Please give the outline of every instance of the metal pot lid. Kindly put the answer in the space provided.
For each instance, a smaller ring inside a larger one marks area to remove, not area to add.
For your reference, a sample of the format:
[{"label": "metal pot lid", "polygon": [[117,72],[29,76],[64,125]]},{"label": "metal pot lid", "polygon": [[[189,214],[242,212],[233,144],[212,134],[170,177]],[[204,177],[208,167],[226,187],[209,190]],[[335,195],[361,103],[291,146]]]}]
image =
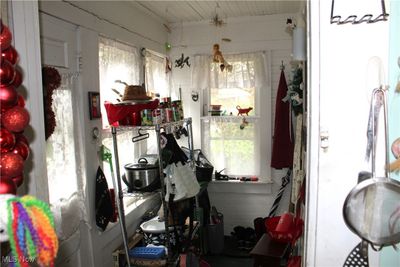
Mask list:
[{"label": "metal pot lid", "polygon": [[154,169],[158,169],[158,165],[154,164],[149,164],[145,158],[140,158],[138,161],[138,163],[129,163],[124,166],[125,169],[128,170],[145,170]]}]

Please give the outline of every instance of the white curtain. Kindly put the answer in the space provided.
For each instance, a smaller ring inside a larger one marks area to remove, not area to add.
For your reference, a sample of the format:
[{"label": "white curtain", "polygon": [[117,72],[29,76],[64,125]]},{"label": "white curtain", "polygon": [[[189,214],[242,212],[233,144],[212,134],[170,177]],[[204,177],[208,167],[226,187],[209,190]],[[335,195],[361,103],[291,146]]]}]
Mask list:
[{"label": "white curtain", "polygon": [[99,37],[99,60],[100,90],[101,108],[103,127],[109,124],[108,122],[104,105],[105,101],[116,103],[119,96],[110,89],[115,89],[123,95],[124,91],[124,85],[115,83],[116,80],[120,80],[130,85],[138,85],[140,81],[140,59],[139,52],[137,48],[126,44],[102,37]]},{"label": "white curtain", "polygon": [[150,51],[146,51],[145,62],[145,74],[146,90],[149,92],[156,93],[160,94],[160,97],[171,97],[170,88],[170,72],[167,71],[167,65],[166,67],[167,62],[166,57],[161,56],[154,53]]},{"label": "white curtain", "polygon": [[264,53],[249,53],[233,55],[224,55],[226,61],[232,65],[232,71],[228,72],[227,70],[221,71],[218,63],[213,63],[211,56],[195,56],[193,61],[192,78],[192,88],[207,90],[209,95],[207,104],[220,104],[226,115],[231,115],[236,116],[237,113],[236,106],[247,107],[252,106],[254,110],[250,115],[253,115],[244,128],[240,128],[243,122],[241,117],[212,116],[202,120],[202,148],[213,164],[216,170],[226,169],[225,173],[232,175],[254,175],[259,176],[261,172],[260,167],[260,148],[261,146],[259,118],[265,114],[260,114],[262,101],[259,96],[262,90],[268,90],[268,77],[265,66],[266,61]]},{"label": "white curtain", "polygon": [[83,168],[80,163],[81,151],[78,144],[79,140],[76,127],[79,127],[79,120],[74,118],[73,92],[75,75],[62,75],[62,83],[60,87],[53,92],[53,98],[52,108],[55,114],[56,127],[53,133],[48,139],[46,143],[46,156],[49,196],[49,201],[51,205],[55,219],[56,228],[58,237],[63,241],[73,235],[78,229],[81,221],[87,221],[84,204],[85,184],[82,178]]},{"label": "white curtain", "polygon": [[[103,124],[104,129],[109,125],[104,107],[104,101],[108,101],[115,104],[118,95],[110,89],[114,88],[123,95],[125,86],[114,82],[120,80],[130,85],[137,85],[140,83],[141,63],[139,51],[136,47],[102,37],[99,40],[99,62],[100,84],[100,93]],[[136,148],[130,139],[137,133],[126,132],[118,135],[120,167],[121,173],[124,173],[123,165],[132,162],[137,152]],[[110,131],[102,131],[102,143],[111,151],[113,162],[115,158],[113,147],[112,136]],[[109,188],[113,188],[114,184],[111,173],[110,168],[108,164],[104,164],[103,169]],[[122,183],[123,188],[127,187]]]},{"label": "white curtain", "polygon": [[212,63],[212,57],[207,55],[196,55],[193,60],[192,77],[192,87],[198,89],[219,88],[252,87],[264,88],[268,82],[268,76],[266,72],[266,56],[262,51],[257,53],[251,53],[231,55],[224,55],[225,60],[233,67],[231,72],[225,71],[220,71],[219,63]]}]

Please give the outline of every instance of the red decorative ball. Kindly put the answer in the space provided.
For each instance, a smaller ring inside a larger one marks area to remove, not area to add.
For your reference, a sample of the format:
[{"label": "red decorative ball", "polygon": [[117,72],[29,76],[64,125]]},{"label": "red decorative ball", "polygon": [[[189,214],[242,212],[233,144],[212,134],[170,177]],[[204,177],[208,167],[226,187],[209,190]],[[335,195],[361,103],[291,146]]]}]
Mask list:
[{"label": "red decorative ball", "polygon": [[22,185],[23,181],[23,174],[20,175],[15,177],[10,178],[12,179],[12,180],[15,184],[17,188]]},{"label": "red decorative ball", "polygon": [[16,142],[22,142],[29,146],[29,143],[26,137],[21,133],[17,133],[15,134],[16,138]]},{"label": "red decorative ball", "polygon": [[15,106],[4,113],[1,119],[1,123],[2,123],[4,127],[13,132],[19,132],[23,131],[26,126],[28,125],[30,118],[28,111],[24,108],[17,106]]},{"label": "red decorative ball", "polygon": [[2,51],[10,47],[12,39],[12,35],[8,27],[4,25],[3,24],[2,30],[0,34],[0,43],[1,51]]},{"label": "red decorative ball", "polygon": [[1,176],[0,181],[0,194],[11,194],[15,195],[16,193],[16,189],[17,189],[16,185],[13,180],[9,177],[5,176]]},{"label": "red decorative ball", "polygon": [[5,176],[13,177],[21,175],[23,171],[23,167],[24,161],[20,155],[12,153],[13,152],[9,152],[1,154],[0,161],[0,170],[2,175]]},{"label": "red decorative ball", "polygon": [[1,60],[8,60],[11,64],[15,66],[17,63],[19,59],[19,57],[18,53],[13,46],[10,46],[10,47],[6,49],[1,52]]},{"label": "red decorative ball", "polygon": [[18,106],[23,108],[24,106],[25,108],[25,100],[22,95],[18,94],[17,99],[17,104]]},{"label": "red decorative ball", "polygon": [[1,127],[0,132],[0,143],[1,151],[2,153],[7,152],[13,149],[16,143],[16,139],[13,133],[8,130],[5,128]]},{"label": "red decorative ball", "polygon": [[28,158],[30,151],[29,147],[26,143],[22,141],[17,141],[15,145],[13,149],[12,148],[12,153],[20,155],[23,159],[24,160],[26,160]]},{"label": "red decorative ball", "polygon": [[16,69],[15,70],[15,74],[14,79],[12,83],[12,85],[16,88],[17,88],[21,85],[23,80],[22,78],[22,74]]},{"label": "red decorative ball", "polygon": [[15,70],[13,65],[7,60],[2,60],[0,67],[0,83],[3,85],[8,85],[12,83],[14,79],[15,75]]},{"label": "red decorative ball", "polygon": [[9,108],[15,106],[17,103],[17,97],[18,99],[17,93],[14,87],[12,86],[0,86],[0,105],[2,109]]}]

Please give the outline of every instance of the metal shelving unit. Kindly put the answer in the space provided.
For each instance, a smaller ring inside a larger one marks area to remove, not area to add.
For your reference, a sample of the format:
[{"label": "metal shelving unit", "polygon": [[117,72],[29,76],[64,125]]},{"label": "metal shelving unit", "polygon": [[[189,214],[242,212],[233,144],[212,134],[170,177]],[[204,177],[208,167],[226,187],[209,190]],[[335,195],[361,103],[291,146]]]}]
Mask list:
[{"label": "metal shelving unit", "polygon": [[118,132],[135,131],[139,130],[144,131],[155,131],[156,135],[159,167],[161,186],[160,194],[163,205],[165,229],[165,240],[168,251],[168,262],[173,262],[173,256],[171,250],[170,237],[168,221],[168,210],[167,205],[165,202],[165,191],[162,159],[161,156],[161,145],[160,141],[161,131],[163,130],[168,133],[173,132],[176,127],[187,125],[188,137],[189,157],[190,161],[193,161],[193,143],[192,120],[191,118],[187,118],[180,121],[167,123],[164,123],[151,126],[125,126],[111,127],[114,152],[114,160],[116,176],[116,184],[118,188],[118,196],[117,201],[118,213],[120,224],[126,260],[129,267],[131,266],[129,256],[129,252],[128,239],[126,227],[123,197],[124,199],[124,193],[122,189],[121,177],[118,153],[118,142],[117,138]]}]

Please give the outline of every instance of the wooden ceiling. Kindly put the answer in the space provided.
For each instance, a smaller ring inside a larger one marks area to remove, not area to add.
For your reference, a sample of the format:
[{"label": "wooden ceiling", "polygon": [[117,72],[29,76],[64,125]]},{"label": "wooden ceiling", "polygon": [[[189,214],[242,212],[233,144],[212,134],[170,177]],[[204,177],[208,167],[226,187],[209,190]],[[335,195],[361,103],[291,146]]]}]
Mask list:
[{"label": "wooden ceiling", "polygon": [[257,16],[277,14],[294,13],[300,12],[300,10],[303,6],[304,0],[291,1],[283,0],[243,1],[160,1],[156,1],[149,0],[145,1],[133,1],[142,7],[163,21],[169,23],[196,21],[213,20],[217,12],[219,18],[223,20],[232,17]]}]

